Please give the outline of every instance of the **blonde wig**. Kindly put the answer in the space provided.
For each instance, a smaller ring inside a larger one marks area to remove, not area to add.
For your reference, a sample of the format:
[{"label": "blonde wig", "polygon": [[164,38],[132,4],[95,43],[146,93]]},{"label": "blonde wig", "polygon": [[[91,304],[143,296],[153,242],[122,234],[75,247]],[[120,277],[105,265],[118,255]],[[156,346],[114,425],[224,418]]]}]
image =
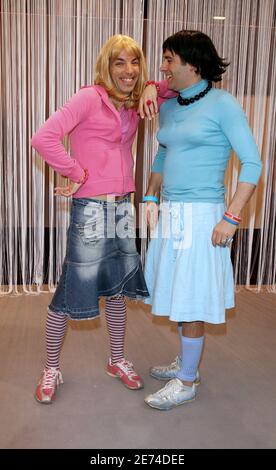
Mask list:
[{"label": "blonde wig", "polygon": [[[147,68],[143,52],[139,45],[129,36],[117,34],[113,36],[105,43],[100,52],[96,62],[95,73],[95,84],[103,86],[111,98],[116,101],[125,101],[125,108],[136,108],[138,104],[141,95],[144,89],[144,84],[147,79]],[[112,80],[110,73],[110,63],[117,58],[123,50],[134,55],[139,61],[140,71],[138,79],[134,89],[128,98],[118,90]]]}]

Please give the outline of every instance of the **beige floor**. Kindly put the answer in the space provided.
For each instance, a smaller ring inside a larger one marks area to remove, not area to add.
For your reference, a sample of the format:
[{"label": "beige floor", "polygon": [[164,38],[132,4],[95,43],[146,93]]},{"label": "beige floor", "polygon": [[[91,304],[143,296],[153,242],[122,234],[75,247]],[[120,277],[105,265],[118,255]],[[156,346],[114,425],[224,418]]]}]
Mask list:
[{"label": "beige floor", "polygon": [[127,346],[127,356],[135,362],[135,366],[145,379],[145,389],[140,391],[129,391],[117,380],[106,375],[104,370],[108,349],[104,318],[88,322],[71,323],[62,353],[62,370],[65,381],[54,404],[49,406],[40,405],[33,398],[35,384],[39,376],[45,356],[44,345],[44,328],[49,295],[8,297],[0,297],[0,448],[88,448],[92,449],[119,448],[137,449],[168,448],[276,448],[276,295],[267,293],[257,294],[242,290],[237,296],[237,308],[228,312],[228,326],[208,326],[204,355],[201,367],[202,383],[199,388],[196,401],[167,412],[162,412],[148,408],[143,401],[144,395],[158,389],[160,384],[148,375],[149,365],[169,362],[178,353],[177,334],[166,319],[152,319],[149,308],[140,303],[129,303]]}]

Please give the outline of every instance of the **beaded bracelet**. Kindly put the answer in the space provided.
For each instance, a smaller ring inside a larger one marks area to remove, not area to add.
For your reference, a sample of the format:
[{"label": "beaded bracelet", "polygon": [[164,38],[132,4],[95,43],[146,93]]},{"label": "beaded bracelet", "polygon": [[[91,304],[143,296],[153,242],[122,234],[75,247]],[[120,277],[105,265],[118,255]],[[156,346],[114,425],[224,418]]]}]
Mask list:
[{"label": "beaded bracelet", "polygon": [[158,93],[160,92],[160,86],[158,82],[153,81],[149,80],[150,81],[146,81],[144,85],[145,85],[145,87],[150,85],[154,85],[155,86]]},{"label": "beaded bracelet", "polygon": [[239,225],[239,222],[237,222],[232,219],[227,217],[228,216],[223,215],[223,216],[222,218],[229,223],[233,225]]},{"label": "beaded bracelet", "polygon": [[153,202],[158,203],[158,198],[156,196],[148,195],[149,196],[144,196],[142,200],[142,202],[146,202],[149,201]]}]

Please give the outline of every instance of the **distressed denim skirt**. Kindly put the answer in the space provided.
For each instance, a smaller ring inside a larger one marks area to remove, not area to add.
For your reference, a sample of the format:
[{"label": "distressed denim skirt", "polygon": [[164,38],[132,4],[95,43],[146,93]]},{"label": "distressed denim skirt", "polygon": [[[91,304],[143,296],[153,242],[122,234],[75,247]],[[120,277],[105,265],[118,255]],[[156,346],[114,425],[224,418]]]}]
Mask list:
[{"label": "distressed denim skirt", "polygon": [[99,298],[120,295],[133,299],[143,299],[149,295],[143,274],[139,255],[136,248],[135,237],[135,227],[133,209],[129,196],[121,200],[110,202],[87,198],[74,198],[72,203],[70,223],[67,234],[67,245],[66,254],[59,283],[49,308],[53,312],[66,314],[72,319],[78,320],[94,318],[99,315]]}]

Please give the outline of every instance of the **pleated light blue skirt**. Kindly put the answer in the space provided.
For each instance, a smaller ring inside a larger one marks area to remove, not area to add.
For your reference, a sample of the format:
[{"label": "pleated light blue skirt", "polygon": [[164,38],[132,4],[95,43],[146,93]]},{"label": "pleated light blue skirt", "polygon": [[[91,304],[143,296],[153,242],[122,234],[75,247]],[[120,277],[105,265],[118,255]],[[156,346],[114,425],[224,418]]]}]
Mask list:
[{"label": "pleated light blue skirt", "polygon": [[202,321],[217,324],[225,322],[225,309],[234,307],[234,293],[233,270],[230,255],[230,248],[212,245],[211,238],[214,227],[221,219],[225,209],[224,204],[171,202],[162,203],[158,223],[148,248],[145,267],[145,278],[150,296],[144,302],[152,305],[152,313],[156,315],[167,316],[173,321],[182,322]]}]

